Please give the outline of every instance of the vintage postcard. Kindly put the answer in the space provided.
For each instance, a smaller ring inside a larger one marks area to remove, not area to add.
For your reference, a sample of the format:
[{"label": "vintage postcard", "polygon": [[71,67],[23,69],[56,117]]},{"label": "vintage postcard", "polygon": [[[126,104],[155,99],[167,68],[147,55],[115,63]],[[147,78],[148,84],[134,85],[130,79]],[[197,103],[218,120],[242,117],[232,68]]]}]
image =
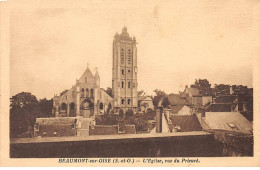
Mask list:
[{"label": "vintage postcard", "polygon": [[260,166],[259,134],[260,72],[260,1],[254,0],[198,0],[194,1],[160,0],[135,0],[131,1],[93,0],[66,1],[56,0],[35,1],[31,0],[9,0],[0,2],[0,47],[1,63],[0,166],[155,166],[159,167],[196,166]]}]

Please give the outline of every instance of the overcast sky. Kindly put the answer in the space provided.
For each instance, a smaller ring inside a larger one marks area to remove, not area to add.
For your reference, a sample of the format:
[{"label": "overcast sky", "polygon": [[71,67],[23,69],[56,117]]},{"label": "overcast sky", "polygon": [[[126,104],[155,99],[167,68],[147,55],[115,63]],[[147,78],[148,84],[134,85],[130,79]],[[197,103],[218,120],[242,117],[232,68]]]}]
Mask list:
[{"label": "overcast sky", "polygon": [[252,1],[222,1],[174,1],[169,1],[135,1],[120,1],[89,1],[84,4],[69,8],[60,6],[46,8],[24,7],[12,9],[10,15],[10,43],[11,65],[11,96],[23,91],[28,91],[35,95],[38,99],[46,97],[50,99],[54,94],[58,94],[65,89],[69,89],[86,69],[88,63],[94,75],[94,68],[98,67],[101,80],[101,88],[112,87],[112,45],[113,37],[116,32],[120,33],[125,22],[130,36],[135,36],[137,41],[138,75],[138,90],[144,90],[151,94],[154,89],[160,89],[170,93],[176,93],[184,89],[185,85],[194,83],[195,79],[202,78],[208,79],[212,85],[216,83],[233,84],[240,84],[252,87],[252,59],[259,54],[259,41],[255,41],[259,36],[256,14],[256,9]]}]

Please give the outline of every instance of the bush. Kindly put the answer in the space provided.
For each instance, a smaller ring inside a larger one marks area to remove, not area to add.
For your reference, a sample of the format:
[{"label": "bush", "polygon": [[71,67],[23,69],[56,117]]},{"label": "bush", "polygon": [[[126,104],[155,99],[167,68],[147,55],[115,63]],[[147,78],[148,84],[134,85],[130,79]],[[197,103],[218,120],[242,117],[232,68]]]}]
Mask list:
[{"label": "bush", "polygon": [[129,109],[126,111],[126,116],[133,116],[134,114],[133,110]]},{"label": "bush", "polygon": [[119,111],[119,116],[122,117],[124,116],[124,112],[121,108]]}]

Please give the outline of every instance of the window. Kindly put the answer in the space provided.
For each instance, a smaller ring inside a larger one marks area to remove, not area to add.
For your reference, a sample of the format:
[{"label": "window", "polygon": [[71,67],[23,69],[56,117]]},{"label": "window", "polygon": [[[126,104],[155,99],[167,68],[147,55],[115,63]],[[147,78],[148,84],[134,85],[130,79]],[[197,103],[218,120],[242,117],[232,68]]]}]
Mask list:
[{"label": "window", "polygon": [[131,88],[131,82],[128,82],[128,88]]},{"label": "window", "polygon": [[81,91],[81,97],[84,97],[84,88],[82,88]]},{"label": "window", "polygon": [[91,97],[95,96],[94,95],[94,90],[92,89],[91,88],[90,93]]},{"label": "window", "polygon": [[122,99],[121,102],[122,106],[124,103],[124,99]]},{"label": "window", "polygon": [[87,77],[85,77],[85,83],[87,83]]},{"label": "window", "polygon": [[132,71],[129,69],[128,72],[129,73]]},{"label": "window", "polygon": [[100,105],[99,109],[100,107],[100,110],[103,110],[103,103],[101,101]]},{"label": "window", "polygon": [[125,50],[121,49],[121,65],[125,64],[124,63],[124,51]]},{"label": "window", "polygon": [[131,50],[129,48],[128,53],[128,65],[131,65]]},{"label": "window", "polygon": [[89,97],[89,89],[87,87],[86,92],[86,97]]},{"label": "window", "polygon": [[121,86],[121,88],[124,88],[124,81],[120,82],[122,83]]},{"label": "window", "polygon": [[128,105],[130,105],[131,101],[131,99],[128,99]]},{"label": "window", "polygon": [[64,103],[62,103],[61,108],[61,110],[66,110],[67,109],[67,105]]},{"label": "window", "polygon": [[124,74],[124,69],[121,70],[122,74],[123,76]]}]

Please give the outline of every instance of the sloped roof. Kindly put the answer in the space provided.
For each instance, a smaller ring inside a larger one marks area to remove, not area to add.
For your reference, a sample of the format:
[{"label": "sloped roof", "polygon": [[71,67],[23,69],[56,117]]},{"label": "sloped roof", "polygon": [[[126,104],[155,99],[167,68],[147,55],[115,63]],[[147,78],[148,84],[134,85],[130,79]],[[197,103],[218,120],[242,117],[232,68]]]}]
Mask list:
[{"label": "sloped roof", "polygon": [[[253,124],[249,121],[241,114],[238,112],[207,112],[206,111],[205,116],[203,119],[208,126],[212,129],[218,130],[222,130],[233,131],[242,133],[247,134],[252,134],[253,126]],[[234,125],[233,129],[231,126],[233,126]]]},{"label": "sloped roof", "polygon": [[176,115],[170,116],[170,121],[171,119],[172,124],[169,124],[170,128],[171,129],[175,127],[175,125],[181,126],[180,127],[180,131],[184,132],[193,131],[201,131],[202,129],[202,128],[195,114],[191,115]]},{"label": "sloped roof", "polygon": [[199,90],[196,88],[186,88],[187,92],[188,93],[192,96],[197,95],[195,96],[199,95]]},{"label": "sloped roof", "polygon": [[152,98],[149,96],[140,96],[139,95],[138,100],[144,101],[144,100],[148,101],[152,101]]},{"label": "sloped roof", "polygon": [[171,93],[173,94],[169,94],[168,99],[170,103],[170,105],[184,105],[188,104],[188,102],[186,98],[185,97],[181,97],[181,95],[179,94],[175,94]]},{"label": "sloped roof", "polygon": [[94,79],[94,77],[92,73],[88,67],[87,68],[80,78],[79,81],[79,82],[83,83],[81,82],[85,82],[85,77],[92,79]]},{"label": "sloped roof", "polygon": [[175,106],[170,106],[171,112],[172,114],[176,114],[186,105],[173,105]]}]

